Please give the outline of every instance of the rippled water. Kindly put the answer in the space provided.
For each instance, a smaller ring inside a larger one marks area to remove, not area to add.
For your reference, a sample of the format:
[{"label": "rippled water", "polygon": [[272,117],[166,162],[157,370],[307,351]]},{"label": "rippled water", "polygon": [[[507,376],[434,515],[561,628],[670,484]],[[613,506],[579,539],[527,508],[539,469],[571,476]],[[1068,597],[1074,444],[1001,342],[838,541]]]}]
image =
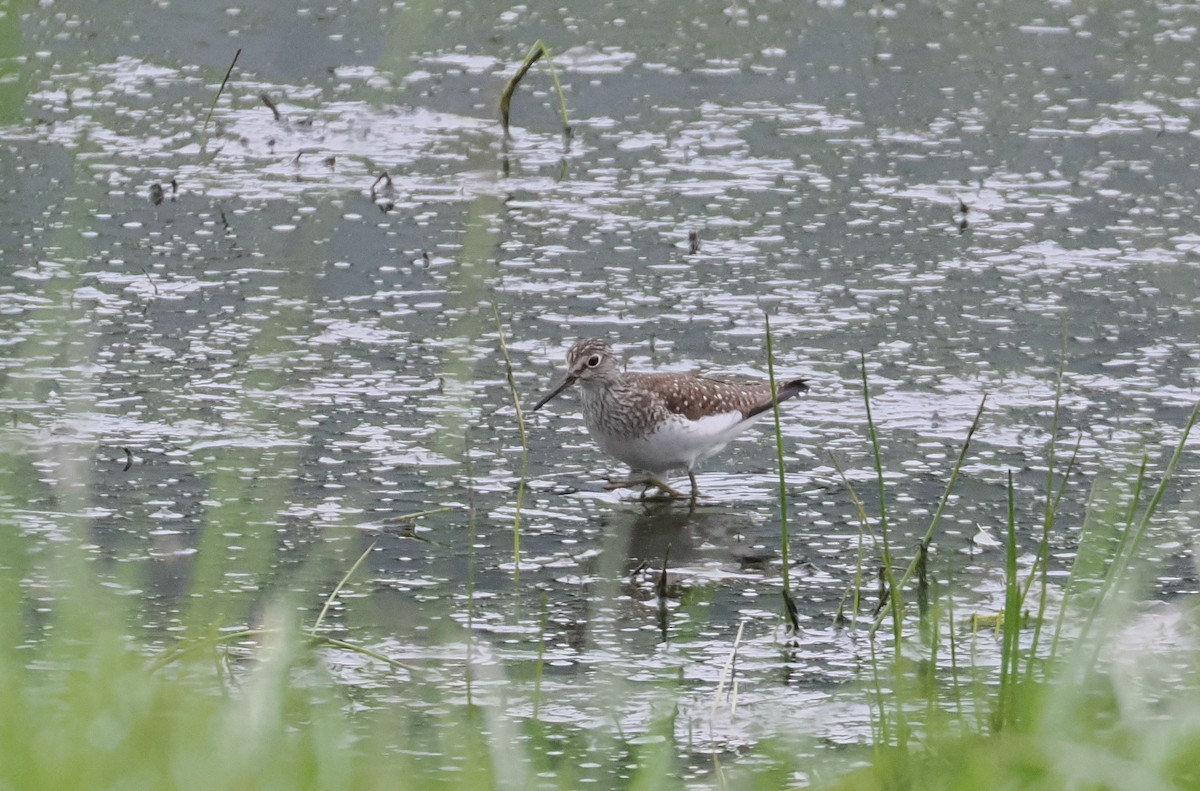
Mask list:
[{"label": "rippled water", "polygon": [[[980,526],[1002,535],[1005,476],[1013,471],[1032,548],[1062,344],[1067,338],[1059,441],[1081,443],[1077,477],[1053,549],[1065,568],[1090,481],[1149,452],[1156,471],[1200,392],[1200,156],[1195,29],[1185,6],[1051,3],[819,4],[653,4],[489,8],[362,3],[336,11],[166,3],[102,21],[66,2],[3,18],[1,298],[3,446],[23,487],[2,508],[23,531],[64,542],[64,516],[86,520],[103,574],[142,597],[151,630],[178,627],[188,591],[240,606],[289,590],[314,605],[384,527],[368,573],[352,582],[335,617],[345,635],[422,666],[459,695],[468,648],[497,673],[536,656],[544,606],[549,719],[590,725],[613,705],[579,691],[581,679],[604,680],[630,692],[617,719],[643,727],[654,702],[637,694],[644,682],[682,678],[685,727],[696,750],[737,748],[801,709],[810,732],[840,744],[867,734],[866,707],[847,686],[870,656],[866,640],[832,624],[856,568],[859,525],[830,453],[869,502],[873,489],[858,362],[865,353],[898,531],[923,533],[981,398],[987,409],[937,544],[936,573],[954,583],[961,611],[995,612],[1003,553],[971,549]],[[569,396],[530,416],[519,581],[512,551],[522,446],[495,327],[500,316],[525,408],[561,377],[564,349],[578,336],[607,336],[636,368],[696,368],[764,375],[763,312],[771,314],[780,371],[811,377],[814,391],[783,410],[796,588],[804,632],[793,646],[779,632],[778,503],[772,441],[764,430],[747,434],[704,468],[699,508],[647,506],[602,485],[625,471],[595,449]],[[1155,596],[1195,593],[1196,440],[1150,541],[1161,572]],[[514,138],[505,145],[495,114],[499,90],[537,36],[553,47],[574,133],[564,145],[548,72],[537,65],[514,99]],[[738,629],[739,715],[722,719],[712,701]],[[655,604],[652,581],[667,556],[673,597],[665,615]],[[243,52],[206,128],[208,109],[236,49]],[[404,536],[389,519],[434,509]],[[343,657],[348,682],[372,675]]]}]

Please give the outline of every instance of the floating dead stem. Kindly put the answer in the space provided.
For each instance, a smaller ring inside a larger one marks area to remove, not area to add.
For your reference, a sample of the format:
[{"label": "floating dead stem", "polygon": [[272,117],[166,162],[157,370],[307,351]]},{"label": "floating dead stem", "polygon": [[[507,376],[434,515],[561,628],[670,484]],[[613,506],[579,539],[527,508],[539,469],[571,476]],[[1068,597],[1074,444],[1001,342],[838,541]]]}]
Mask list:
[{"label": "floating dead stem", "polygon": [[535,42],[519,68],[503,89],[500,99],[500,111],[505,140],[510,139],[510,112],[512,97],[519,83],[534,64],[541,58],[545,58],[558,97],[563,124],[564,138],[569,139],[572,133],[566,107],[565,98],[561,85],[551,59],[549,50],[541,40]]}]

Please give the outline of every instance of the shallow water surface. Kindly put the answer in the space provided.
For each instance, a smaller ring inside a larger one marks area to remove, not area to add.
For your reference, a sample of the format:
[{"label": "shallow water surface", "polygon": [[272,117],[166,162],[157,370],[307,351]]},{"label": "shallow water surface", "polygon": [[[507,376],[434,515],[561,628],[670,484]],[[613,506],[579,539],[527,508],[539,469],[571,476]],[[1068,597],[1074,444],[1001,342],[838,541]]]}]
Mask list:
[{"label": "shallow water surface", "polygon": [[[860,570],[869,595],[858,616],[870,619],[879,548],[862,540],[856,509],[831,456],[875,513],[875,485],[859,377],[865,358],[898,546],[905,560],[928,523],[980,402],[987,406],[935,545],[934,572],[955,590],[957,612],[997,612],[1004,556],[975,538],[1003,535],[1006,476],[1015,476],[1024,564],[1038,537],[1058,371],[1063,366],[1059,452],[1080,451],[1053,547],[1057,573],[1068,567],[1089,485],[1149,456],[1156,474],[1200,391],[1200,184],[1194,27],[1180,5],[751,3],[474,7],[362,3],[337,11],[196,3],[122,7],[103,21],[69,1],[5,15],[0,220],[3,447],[16,484],[4,491],[4,518],[50,545],[76,540],[70,520],[81,520],[100,575],[141,597],[140,617],[154,642],[204,616],[254,619],[255,603],[278,593],[313,611],[373,538],[376,547],[330,617],[337,633],[422,668],[454,698],[464,694],[467,657],[500,680],[544,650],[543,717],[567,724],[645,727],[664,679],[683,687],[679,728],[697,755],[738,749],[802,710],[805,733],[838,745],[867,739],[870,715],[856,685],[871,657],[866,633],[833,624]],[[501,322],[524,409],[562,377],[564,351],[576,337],[606,336],[636,369],[704,369],[765,376],[763,314],[770,313],[779,372],[812,378],[813,391],[782,409],[799,638],[785,639],[780,620],[780,515],[770,431],[750,431],[705,466],[695,509],[605,491],[605,478],[626,472],[595,449],[570,394],[526,418],[528,465],[521,501],[522,444],[496,326]],[[1150,538],[1158,598],[1195,593],[1196,439]],[[549,73],[538,64],[515,95],[513,139],[505,141],[495,115],[498,92],[537,37],[552,47],[573,130],[564,143]],[[332,656],[345,682],[392,694],[379,668]],[[733,673],[740,687],[735,715],[713,703]],[[518,713],[537,706],[528,688],[506,692]],[[971,638],[984,665],[997,647],[985,633]],[[242,53],[206,124],[223,75],[238,48]],[[665,562],[669,596],[662,607],[653,590]],[[27,584],[46,586],[49,571],[34,565]],[[513,555],[519,501],[520,560]]]}]

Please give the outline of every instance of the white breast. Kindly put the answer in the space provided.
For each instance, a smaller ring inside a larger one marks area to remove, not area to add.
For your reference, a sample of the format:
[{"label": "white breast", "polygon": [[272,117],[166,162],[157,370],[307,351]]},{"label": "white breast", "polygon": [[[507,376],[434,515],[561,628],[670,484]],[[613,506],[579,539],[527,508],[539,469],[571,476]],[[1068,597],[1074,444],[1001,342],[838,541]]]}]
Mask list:
[{"label": "white breast", "polygon": [[694,470],[699,463],[723,449],[729,441],[748,427],[753,421],[743,419],[741,413],[735,411],[708,416],[694,421],[673,414],[651,433],[634,437],[609,435],[593,430],[592,435],[605,452],[630,465],[633,469],[662,475],[671,470]]}]

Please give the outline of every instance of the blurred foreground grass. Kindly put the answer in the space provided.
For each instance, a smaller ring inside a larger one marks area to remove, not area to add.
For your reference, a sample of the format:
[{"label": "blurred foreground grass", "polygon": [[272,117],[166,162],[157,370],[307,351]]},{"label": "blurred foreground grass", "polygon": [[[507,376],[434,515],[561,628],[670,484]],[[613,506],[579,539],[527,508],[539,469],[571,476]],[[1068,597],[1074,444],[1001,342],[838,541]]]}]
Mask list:
[{"label": "blurred foreground grass", "polygon": [[[805,713],[741,753],[713,759],[707,773],[694,770],[707,757],[691,755],[667,705],[637,733],[590,732],[509,710],[506,689],[537,683],[494,660],[471,671],[497,693],[466,698],[406,668],[378,666],[395,689],[364,706],[331,671],[331,647],[302,629],[296,605],[283,594],[270,598],[261,614],[262,627],[229,640],[191,630],[187,651],[166,654],[131,627],[132,598],[99,583],[69,517],[48,561],[43,538],[22,532],[13,508],[0,509],[0,595],[0,789],[112,789],[579,788],[779,788],[806,784],[839,789],[1200,788],[1200,657],[1196,611],[1190,600],[1142,606],[1137,514],[1155,504],[1142,468],[1123,489],[1094,494],[1060,622],[1055,612],[996,620],[998,640],[1013,636],[1013,656],[1000,669],[971,667],[959,642],[972,628],[935,603],[920,617],[905,620],[905,654],[899,663],[883,650],[877,651],[875,697],[876,743],[830,754],[817,766],[791,748],[805,735]],[[1008,581],[1011,596],[1029,592],[1028,580],[1013,575]],[[1041,653],[1027,650],[1044,625]],[[678,691],[664,682],[658,697],[668,700]],[[694,762],[687,783],[679,779],[686,761]],[[1166,477],[1184,450],[1182,440]]]}]

